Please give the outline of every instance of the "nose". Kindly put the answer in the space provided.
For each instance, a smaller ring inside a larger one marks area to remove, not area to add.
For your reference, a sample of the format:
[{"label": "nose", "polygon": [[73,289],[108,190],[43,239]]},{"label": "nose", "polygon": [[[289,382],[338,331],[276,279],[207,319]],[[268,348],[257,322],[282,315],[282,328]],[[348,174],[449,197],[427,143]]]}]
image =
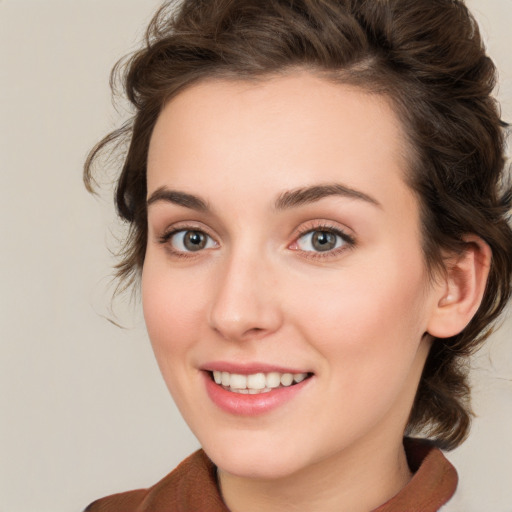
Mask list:
[{"label": "nose", "polygon": [[262,258],[255,255],[232,255],[230,259],[224,262],[224,268],[217,275],[215,294],[211,304],[209,320],[210,327],[220,334],[223,338],[233,341],[239,341],[262,338],[278,330],[282,323],[282,310],[276,295],[277,284],[272,276],[276,274],[269,264],[264,262]]}]

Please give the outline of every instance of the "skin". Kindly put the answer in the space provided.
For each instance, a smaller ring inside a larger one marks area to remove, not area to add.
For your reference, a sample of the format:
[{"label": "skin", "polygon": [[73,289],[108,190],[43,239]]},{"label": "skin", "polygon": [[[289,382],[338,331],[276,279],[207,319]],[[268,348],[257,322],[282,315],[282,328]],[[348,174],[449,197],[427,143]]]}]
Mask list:
[{"label": "skin", "polygon": [[[403,179],[408,166],[402,128],[387,100],[344,85],[333,84],[306,72],[297,72],[257,83],[208,80],[185,90],[167,104],[158,119],[150,143],[148,163],[148,243],[142,278],[143,306],[150,339],[164,379],[187,423],[218,468],[222,495],[231,511],[274,510],[372,510],[396,494],[411,478],[402,445],[402,437],[430,344],[429,328],[439,328],[439,307],[450,301],[455,289],[442,280],[429,282],[422,253],[418,201]],[[223,411],[208,398],[201,368],[210,361],[257,362],[295,368],[314,373],[307,386],[291,400],[266,414],[244,417]],[[276,201],[291,190],[338,183],[360,195],[333,194],[309,202],[276,209]],[[305,233],[334,229],[346,233],[355,243],[336,238],[339,248],[324,252],[314,251]],[[208,236],[205,249],[188,253],[180,243],[180,233],[162,240],[172,229],[202,231]],[[199,197],[208,208],[180,199],[177,204],[161,191],[177,191]]]}]

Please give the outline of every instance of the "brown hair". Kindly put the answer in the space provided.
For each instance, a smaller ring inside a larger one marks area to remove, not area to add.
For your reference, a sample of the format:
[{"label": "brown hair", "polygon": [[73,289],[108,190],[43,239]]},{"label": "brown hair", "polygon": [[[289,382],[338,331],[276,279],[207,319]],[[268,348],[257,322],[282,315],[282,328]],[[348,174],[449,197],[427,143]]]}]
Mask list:
[{"label": "brown hair", "polygon": [[484,49],[476,23],[461,0],[188,0],[164,3],[149,26],[144,47],[114,68],[113,75],[123,71],[124,90],[135,111],[132,120],[94,146],[85,164],[85,183],[90,191],[93,187],[92,164],[100,153],[117,140],[131,139],[116,189],[117,211],[130,227],[117,271],[126,286],[134,283],[144,263],[147,233],[146,204],[146,164],[149,142],[157,117],[168,100],[193,83],[210,77],[250,80],[287,72],[300,66],[327,78],[389,96],[409,138],[411,161],[408,183],[418,196],[422,211],[423,249],[429,270],[443,269],[442,250],[461,251],[464,247],[464,234],[475,234],[487,242],[494,254],[483,302],[470,324],[456,337],[434,341],[426,363],[407,428],[409,434],[422,431],[446,450],[458,446],[468,434],[471,414],[466,366],[467,358],[490,333],[491,326],[505,306],[511,292],[512,256],[512,232],[507,221],[512,199],[510,188],[505,187],[504,124],[500,119],[498,107],[491,94],[495,84],[495,68]]}]

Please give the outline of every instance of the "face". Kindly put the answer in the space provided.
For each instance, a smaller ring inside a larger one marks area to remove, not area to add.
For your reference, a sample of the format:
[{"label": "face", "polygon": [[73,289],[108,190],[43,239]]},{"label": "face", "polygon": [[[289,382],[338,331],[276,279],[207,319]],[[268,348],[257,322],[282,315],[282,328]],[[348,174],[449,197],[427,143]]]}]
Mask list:
[{"label": "face", "polygon": [[322,461],[346,459],[356,453],[401,439],[428,349],[425,333],[435,300],[422,257],[417,200],[404,181],[407,152],[399,123],[386,99],[349,87],[328,82],[305,72],[256,83],[207,81],[189,88],[170,101],[160,115],[151,139],[148,166],[148,243],[142,278],[144,313],[149,335],[164,379],[184,417],[209,456],[225,472],[238,476],[274,478],[294,474]]}]

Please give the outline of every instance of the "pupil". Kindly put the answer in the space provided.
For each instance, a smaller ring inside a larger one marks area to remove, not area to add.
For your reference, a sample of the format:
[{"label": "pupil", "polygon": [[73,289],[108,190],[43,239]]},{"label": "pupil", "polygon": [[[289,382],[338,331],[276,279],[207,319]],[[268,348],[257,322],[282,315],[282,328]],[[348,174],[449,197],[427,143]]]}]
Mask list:
[{"label": "pupil", "polygon": [[196,251],[202,249],[206,244],[206,238],[204,234],[200,232],[196,231],[190,231],[185,234],[184,240],[184,244],[187,249],[191,251]]},{"label": "pupil", "polygon": [[319,231],[314,233],[312,239],[312,244],[315,249],[319,251],[326,251],[330,250],[334,248],[336,244],[336,236],[331,233],[323,231]]}]

